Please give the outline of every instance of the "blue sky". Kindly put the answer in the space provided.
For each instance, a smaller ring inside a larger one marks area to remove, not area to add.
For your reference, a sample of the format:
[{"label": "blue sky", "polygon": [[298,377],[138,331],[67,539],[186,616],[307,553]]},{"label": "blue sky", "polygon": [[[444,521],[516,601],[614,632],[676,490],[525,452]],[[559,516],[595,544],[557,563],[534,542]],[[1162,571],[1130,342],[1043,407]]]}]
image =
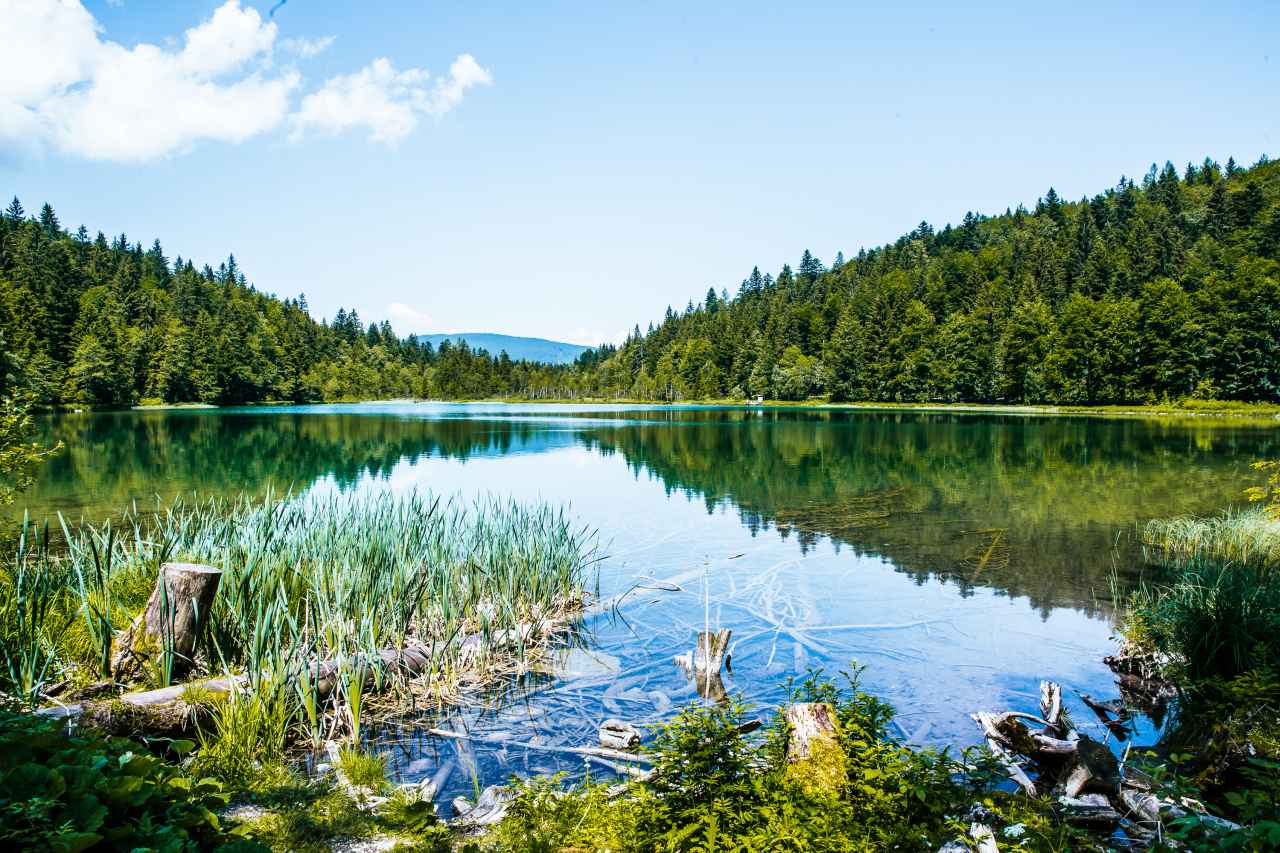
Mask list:
[{"label": "blue sky", "polygon": [[365,320],[390,318],[399,331],[490,331],[589,342],[615,338],[714,287],[734,289],[755,263],[772,272],[810,248],[824,261],[896,238],[924,218],[936,224],[1033,201],[1052,184],[1068,199],[1100,190],[1152,163],[1280,154],[1280,8],[1276,3],[1172,4],[1006,4],[548,3],[288,1],[269,17],[274,2],[85,2],[89,25],[53,0],[0,0],[0,39],[26,48],[0,51],[0,194],[18,194],[30,211],[49,200],[65,223],[164,243],[168,253],[215,264],[231,250],[259,288],[282,295],[305,293],[317,317],[354,306]]}]

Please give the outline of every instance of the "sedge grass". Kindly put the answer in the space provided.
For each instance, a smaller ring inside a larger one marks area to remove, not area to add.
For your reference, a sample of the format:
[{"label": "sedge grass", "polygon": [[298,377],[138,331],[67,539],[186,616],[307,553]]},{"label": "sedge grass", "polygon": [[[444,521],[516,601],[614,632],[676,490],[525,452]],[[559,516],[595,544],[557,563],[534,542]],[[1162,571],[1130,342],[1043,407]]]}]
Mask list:
[{"label": "sedge grass", "polygon": [[[378,680],[377,651],[413,644],[430,650],[431,665],[420,679],[439,695],[463,673],[479,677],[535,650],[532,644],[503,642],[508,637],[549,638],[579,608],[595,554],[594,535],[573,525],[562,509],[495,499],[472,502],[382,492],[360,496],[248,498],[173,502],[150,513],[131,510],[113,524],[63,525],[64,546],[55,554],[46,547],[37,555],[24,539],[14,560],[0,572],[0,586],[23,594],[6,596],[0,619],[8,665],[0,677],[0,690],[34,699],[47,681],[75,674],[90,681],[106,669],[111,639],[141,610],[163,560],[208,563],[224,572],[209,618],[209,640],[199,656],[205,671],[244,673],[253,692],[274,690],[276,684],[290,684],[288,707],[315,745],[341,728],[354,739],[366,711],[362,673],[372,666]],[[314,678],[306,678],[318,661],[338,661],[336,714],[321,707]]]},{"label": "sedge grass", "polygon": [[1262,509],[1256,508],[1208,518],[1186,517],[1153,520],[1147,524],[1142,533],[1142,540],[1149,561],[1159,564],[1175,566],[1197,560],[1210,559],[1244,565],[1255,565],[1280,570],[1280,520],[1270,516]]},{"label": "sedge grass", "polygon": [[1129,599],[1126,635],[1138,645],[1170,654],[1183,671],[1179,674],[1193,683],[1212,678],[1233,678],[1260,668],[1280,671],[1280,647],[1274,639],[1280,634],[1280,522],[1257,509],[1210,518],[1184,518],[1153,521],[1142,531],[1147,560],[1167,570],[1167,576],[1136,591]]}]

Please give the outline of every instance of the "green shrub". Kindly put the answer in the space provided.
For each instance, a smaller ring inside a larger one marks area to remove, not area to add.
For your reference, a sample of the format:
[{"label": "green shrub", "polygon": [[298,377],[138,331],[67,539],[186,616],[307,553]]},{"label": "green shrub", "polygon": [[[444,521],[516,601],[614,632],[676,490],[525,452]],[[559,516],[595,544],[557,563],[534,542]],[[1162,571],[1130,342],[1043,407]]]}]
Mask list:
[{"label": "green shrub", "polygon": [[0,846],[9,849],[44,849],[69,853],[86,850],[132,850],[138,848],[165,851],[222,849],[255,850],[261,847],[224,831],[212,809],[223,806],[227,798],[218,782],[208,779],[194,779],[127,740],[82,734],[66,736],[58,722],[0,710]]},{"label": "green shrub", "polygon": [[996,790],[1002,775],[986,762],[954,759],[945,752],[915,751],[893,740],[888,730],[893,708],[860,690],[856,669],[843,690],[814,674],[793,690],[793,700],[828,702],[836,708],[845,782],[829,789],[803,784],[787,774],[785,721],[780,714],[759,741],[741,733],[747,709],[739,704],[689,708],[658,729],[651,745],[655,772],[649,781],[631,785],[624,796],[609,798],[603,785],[591,782],[563,792],[553,779],[524,783],[504,822],[481,842],[481,849],[503,853],[549,853],[562,850],[661,851],[874,850],[934,851],[945,841],[968,831],[967,816],[976,803],[996,831],[1011,830],[1002,837],[1002,849],[1056,851],[1072,849],[1073,831],[1051,821],[1047,805]]}]

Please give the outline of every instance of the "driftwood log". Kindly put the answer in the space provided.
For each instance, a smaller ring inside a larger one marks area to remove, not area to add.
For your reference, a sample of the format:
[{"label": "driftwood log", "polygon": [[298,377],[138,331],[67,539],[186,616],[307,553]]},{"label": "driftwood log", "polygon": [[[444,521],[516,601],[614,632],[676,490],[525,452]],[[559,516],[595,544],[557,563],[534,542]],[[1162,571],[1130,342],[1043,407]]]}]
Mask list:
[{"label": "driftwood log", "polygon": [[[112,698],[65,704],[42,709],[37,714],[81,725],[87,725],[112,734],[129,735],[173,736],[191,731],[209,700],[224,697],[234,691],[248,687],[248,679],[240,675],[195,681],[160,689],[128,693]],[[427,647],[412,646],[404,649],[385,649],[374,655],[358,656],[343,661],[331,660],[315,664],[298,677],[310,678],[319,701],[327,700],[336,689],[341,672],[347,667],[369,690],[389,681],[388,676],[399,675],[408,678],[427,671],[433,658]]]},{"label": "driftwood log", "polygon": [[208,619],[222,574],[220,570],[210,566],[190,563],[166,563],[161,565],[155,587],[144,610],[117,639],[111,662],[112,671],[117,681],[134,681],[146,666],[153,663],[167,666],[169,680],[181,680],[192,668],[195,653]]},{"label": "driftwood log", "polygon": [[620,750],[633,749],[641,744],[641,733],[634,725],[617,719],[608,719],[601,724],[599,732],[600,745],[605,748]]},{"label": "driftwood log", "polygon": [[651,756],[606,748],[582,747],[567,745],[546,744],[518,741],[513,739],[476,735],[447,729],[429,728],[427,734],[451,739],[498,745],[535,751],[573,754],[651,764],[655,761]]}]

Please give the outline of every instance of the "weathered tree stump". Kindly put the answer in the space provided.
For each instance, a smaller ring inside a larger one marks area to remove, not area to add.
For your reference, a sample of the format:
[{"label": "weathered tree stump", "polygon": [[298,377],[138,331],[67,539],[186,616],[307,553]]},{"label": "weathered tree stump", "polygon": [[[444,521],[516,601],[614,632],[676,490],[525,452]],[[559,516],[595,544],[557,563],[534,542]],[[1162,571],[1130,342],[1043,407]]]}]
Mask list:
[{"label": "weathered tree stump", "polygon": [[222,572],[210,566],[188,563],[166,563],[161,566],[155,587],[145,609],[117,639],[112,661],[112,671],[118,681],[136,680],[144,665],[154,661],[167,667],[169,680],[178,681],[192,669],[196,648],[208,620]]},{"label": "weathered tree stump", "polygon": [[847,758],[840,743],[839,725],[834,707],[829,703],[797,703],[787,707],[784,714],[788,729],[786,777],[811,792],[833,794],[841,792],[847,783]]},{"label": "weathered tree stump", "polygon": [[692,676],[698,693],[703,698],[718,702],[727,701],[727,695],[720,672],[721,668],[727,665],[730,659],[728,648],[732,633],[730,629],[722,629],[716,632],[702,631],[697,634],[693,651],[676,657],[676,662]]}]

